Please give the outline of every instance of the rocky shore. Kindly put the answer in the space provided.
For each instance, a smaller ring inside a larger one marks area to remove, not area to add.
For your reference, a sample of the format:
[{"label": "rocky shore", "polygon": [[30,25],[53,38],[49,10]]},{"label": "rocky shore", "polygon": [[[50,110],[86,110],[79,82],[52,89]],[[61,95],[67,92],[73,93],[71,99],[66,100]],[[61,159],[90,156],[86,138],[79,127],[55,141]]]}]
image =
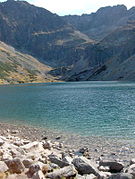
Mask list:
[{"label": "rocky shore", "polygon": [[[69,145],[68,141],[69,139],[64,140],[64,137],[57,134],[49,135],[50,132],[46,133],[40,130],[24,126],[19,127],[8,124],[2,123],[0,125],[1,129],[0,134],[0,179],[43,179],[47,178],[54,179],[64,178],[87,179],[101,178],[118,179],[126,179],[135,178],[135,166],[134,151],[130,149],[123,148],[124,152],[127,150],[129,155],[118,156],[118,153],[112,153],[111,148],[108,148],[108,151],[105,156],[105,150],[101,152],[99,149],[101,145],[98,140],[94,142],[96,143],[98,142],[97,148],[93,148],[93,154],[91,148],[86,146],[78,145],[77,141],[74,145]],[[106,141],[102,141],[102,145],[106,143]],[[89,144],[93,147],[93,143]],[[75,138],[70,143],[74,142]],[[98,155],[93,155],[96,153]]]}]

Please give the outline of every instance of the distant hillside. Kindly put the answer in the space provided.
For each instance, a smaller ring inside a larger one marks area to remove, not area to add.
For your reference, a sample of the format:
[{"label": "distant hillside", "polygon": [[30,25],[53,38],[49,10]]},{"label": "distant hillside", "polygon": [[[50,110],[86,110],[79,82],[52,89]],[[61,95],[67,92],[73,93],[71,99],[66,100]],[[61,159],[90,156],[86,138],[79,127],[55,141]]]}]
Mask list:
[{"label": "distant hillside", "polygon": [[64,66],[70,65],[77,61],[79,57],[78,54],[78,50],[76,53],[76,46],[91,40],[86,36],[88,35],[83,34],[77,30],[71,25],[70,25],[58,15],[52,13],[45,9],[34,6],[30,4],[25,1],[19,1],[9,0],[6,2],[0,3],[0,40],[12,46],[21,51],[26,52],[37,58],[44,63],[55,67]]},{"label": "distant hillside", "polygon": [[50,75],[48,75],[48,72],[53,69],[41,63],[31,56],[24,54],[21,53],[15,50],[13,47],[9,46],[2,42],[0,42],[0,84],[9,84],[20,83],[29,83],[46,82],[55,81],[55,79]]}]

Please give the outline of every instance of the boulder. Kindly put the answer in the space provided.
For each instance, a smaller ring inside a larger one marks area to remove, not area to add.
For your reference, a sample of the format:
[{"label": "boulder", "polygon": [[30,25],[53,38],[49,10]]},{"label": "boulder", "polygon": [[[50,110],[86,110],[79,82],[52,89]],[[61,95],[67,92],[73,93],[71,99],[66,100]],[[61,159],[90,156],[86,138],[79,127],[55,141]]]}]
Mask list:
[{"label": "boulder", "polygon": [[45,179],[45,177],[41,170],[40,170],[35,173],[34,174],[32,177],[32,179]]},{"label": "boulder", "polygon": [[71,165],[60,169],[57,169],[53,172],[47,174],[46,177],[48,178],[55,179],[59,179],[65,177],[65,178],[74,177],[76,176],[77,172],[74,167],[74,166]]},{"label": "boulder", "polygon": [[0,162],[0,173],[4,173],[4,172],[8,171],[9,168],[8,167],[5,162],[1,161]]},{"label": "boulder", "polygon": [[73,162],[72,162],[79,173],[80,174],[93,174],[97,176],[100,176],[100,173],[96,166],[96,164],[89,160],[84,157],[81,157],[73,159]]},{"label": "boulder", "polygon": [[117,172],[121,172],[124,167],[124,165],[118,162],[114,161],[102,161],[102,159],[99,163],[99,166],[108,167],[109,167],[109,171],[112,173]]},{"label": "boulder", "polygon": [[12,173],[15,174],[13,173],[19,174],[23,172],[25,168],[23,164],[20,159],[14,159],[10,160],[6,160],[5,162],[7,165],[11,174]]},{"label": "boulder", "polygon": [[109,179],[133,179],[134,178],[133,175],[132,175],[128,173],[117,173],[119,174],[114,174],[109,177]]},{"label": "boulder", "polygon": [[69,165],[69,163],[60,159],[55,155],[50,155],[48,156],[50,161],[55,164],[56,164],[61,168],[62,168]]}]

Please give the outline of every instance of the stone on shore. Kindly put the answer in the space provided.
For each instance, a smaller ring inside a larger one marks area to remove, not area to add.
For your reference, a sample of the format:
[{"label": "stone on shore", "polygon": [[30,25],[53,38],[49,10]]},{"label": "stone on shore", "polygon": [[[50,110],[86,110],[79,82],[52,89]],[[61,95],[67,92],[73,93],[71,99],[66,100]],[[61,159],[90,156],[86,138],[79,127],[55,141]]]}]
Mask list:
[{"label": "stone on shore", "polygon": [[114,172],[121,172],[124,167],[123,164],[120,163],[115,161],[102,161],[102,159],[99,163],[99,166],[108,167],[109,167],[109,171],[113,173]]},{"label": "stone on shore", "polygon": [[80,174],[93,174],[97,176],[100,176],[100,173],[96,166],[96,164],[89,160],[83,157],[79,157],[81,158],[77,158],[73,159],[73,163],[76,169],[79,173]]},{"label": "stone on shore", "polygon": [[5,162],[7,165],[11,174],[12,173],[15,174],[13,173],[19,174],[23,172],[25,168],[23,164],[20,159],[15,159],[11,160],[6,160]]},{"label": "stone on shore", "polygon": [[55,164],[56,164],[61,168],[62,168],[69,165],[69,163],[60,159],[55,155],[50,155],[48,156],[50,161]]},{"label": "stone on shore", "polygon": [[47,174],[46,177],[48,178],[55,179],[59,179],[65,177],[65,178],[74,177],[76,176],[77,172],[73,165],[72,165],[59,169],[57,169],[53,172]]}]

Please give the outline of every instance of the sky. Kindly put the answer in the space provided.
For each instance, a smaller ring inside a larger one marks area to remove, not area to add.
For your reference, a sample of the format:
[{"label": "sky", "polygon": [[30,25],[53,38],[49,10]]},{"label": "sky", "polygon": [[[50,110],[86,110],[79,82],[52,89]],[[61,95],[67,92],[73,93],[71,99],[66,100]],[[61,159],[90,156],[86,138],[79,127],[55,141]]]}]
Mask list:
[{"label": "sky", "polygon": [[[122,4],[126,5],[128,9],[134,6],[135,6],[135,0],[26,0],[32,4],[37,5],[35,6],[43,7],[52,12],[61,15],[77,14],[78,15],[85,14],[85,13],[89,14],[96,11],[101,7],[117,5],[118,4]],[[0,0],[1,2],[5,0]]]}]

